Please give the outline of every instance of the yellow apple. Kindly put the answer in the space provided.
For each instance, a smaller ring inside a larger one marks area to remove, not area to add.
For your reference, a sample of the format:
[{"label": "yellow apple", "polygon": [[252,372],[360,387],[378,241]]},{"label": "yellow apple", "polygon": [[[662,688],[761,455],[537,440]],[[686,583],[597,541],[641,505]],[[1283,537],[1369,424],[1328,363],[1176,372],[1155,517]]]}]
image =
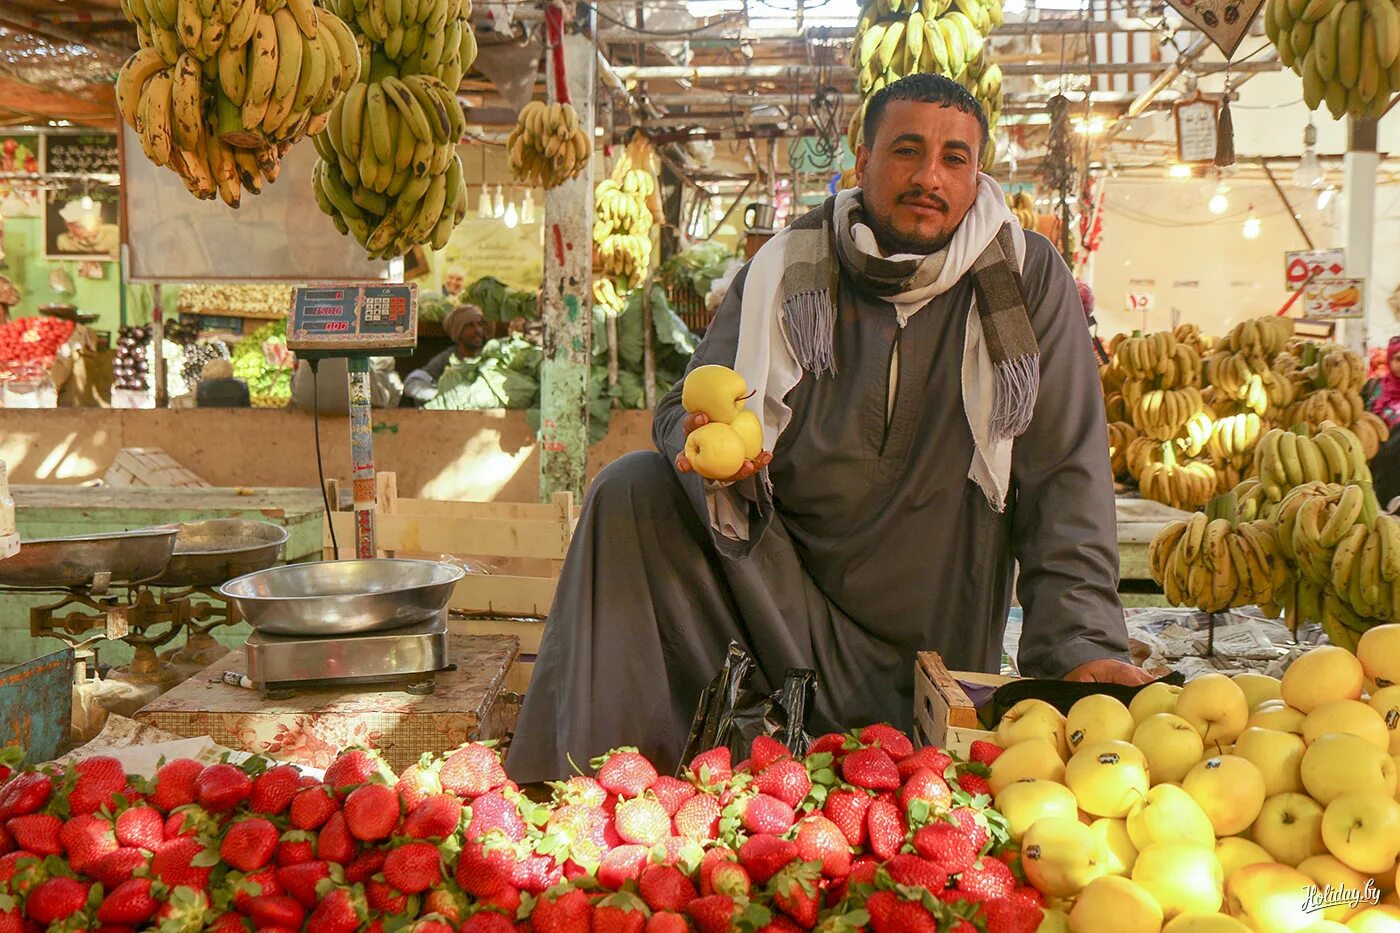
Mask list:
[{"label": "yellow apple", "polygon": [[1226,883],[1236,871],[1248,864],[1271,863],[1275,860],[1258,844],[1242,837],[1234,836],[1218,839],[1215,844],[1215,853],[1221,864]]},{"label": "yellow apple", "polygon": [[710,364],[697,367],[684,376],[681,404],[687,412],[704,414],[712,422],[729,424],[744,407],[744,401],[750,393],[743,376],[726,366]]},{"label": "yellow apple", "polygon": [[1160,713],[1170,713],[1174,711],[1178,696],[1182,691],[1183,687],[1160,682],[1154,682],[1144,687],[1135,694],[1129,705],[1129,710],[1136,723],[1140,723],[1151,716]]},{"label": "yellow apple", "polygon": [[1239,756],[1223,755],[1207,759],[1193,768],[1183,781],[1183,787],[1200,805],[1210,819],[1217,836],[1236,835],[1250,826],[1258,816],[1266,797],[1264,777],[1254,764]]},{"label": "yellow apple", "polygon": [[1292,867],[1275,864],[1255,864],[1239,869],[1225,886],[1227,909],[1230,915],[1242,920],[1256,933],[1293,933],[1315,919],[1307,913],[1305,895],[1311,884],[1310,879]]},{"label": "yellow apple", "polygon": [[1250,710],[1253,711],[1266,701],[1281,699],[1281,683],[1279,679],[1268,675],[1251,672],[1240,672],[1230,677],[1244,691]]},{"label": "yellow apple", "polygon": [[995,798],[995,808],[1006,818],[1012,841],[1019,842],[1028,828],[1039,819],[1054,816],[1077,818],[1078,808],[1073,792],[1061,784],[1043,779],[1024,779],[1012,783],[1001,789]]},{"label": "yellow apple", "polygon": [[1083,746],[1097,742],[1111,740],[1130,741],[1134,728],[1134,720],[1127,707],[1115,698],[1104,694],[1093,694],[1080,699],[1070,709],[1065,722],[1065,733],[1071,754]]},{"label": "yellow apple", "polygon": [[1033,824],[1023,837],[1021,853],[1022,867],[1029,882],[1048,897],[1069,897],[1078,893],[1086,884],[1108,873],[1110,857],[1106,844],[1085,825],[1076,819],[1061,817],[1048,817]]},{"label": "yellow apple", "polygon": [[1369,741],[1382,751],[1389,753],[1391,733],[1379,710],[1359,700],[1339,700],[1320,705],[1307,715],[1304,721],[1303,740],[1310,744],[1322,735],[1334,733],[1344,733],[1358,736]]},{"label": "yellow apple", "polygon": [[1397,789],[1396,761],[1361,737],[1341,733],[1320,736],[1309,746],[1302,759],[1300,771],[1303,785],[1309,795],[1325,806],[1341,794],[1352,792],[1380,793],[1393,798]]},{"label": "yellow apple", "polygon": [[1363,669],[1356,657],[1345,649],[1337,646],[1320,646],[1309,651],[1292,662],[1282,678],[1282,698],[1292,707],[1306,714],[1323,704],[1335,700],[1360,698],[1363,686]]},{"label": "yellow apple", "polygon": [[1379,689],[1370,696],[1369,704],[1381,717],[1387,729],[1388,739],[1388,751],[1393,755],[1400,754],[1400,684]]},{"label": "yellow apple", "polygon": [[1094,879],[1080,891],[1070,914],[1070,926],[1072,933],[1159,933],[1163,922],[1163,911],[1153,896],[1139,885],[1126,878],[1109,875]]},{"label": "yellow apple", "polygon": [[1126,820],[1105,818],[1099,818],[1090,824],[1090,830],[1104,842],[1110,852],[1109,873],[1126,876],[1130,874],[1137,857],[1138,849],[1132,840],[1128,830]]},{"label": "yellow apple", "polygon": [[1185,720],[1171,713],[1156,713],[1142,720],[1132,734],[1132,743],[1142,751],[1148,764],[1151,783],[1180,782],[1193,766],[1200,761],[1204,753],[1203,741],[1198,732]]},{"label": "yellow apple", "polygon": [[1251,762],[1257,767],[1265,778],[1266,794],[1270,796],[1302,790],[1300,770],[1302,759],[1306,749],[1303,739],[1297,734],[1250,726],[1243,732],[1236,742],[1234,754]]},{"label": "yellow apple", "polygon": [[1289,866],[1296,866],[1308,858],[1324,854],[1328,851],[1322,838],[1321,827],[1324,808],[1310,797],[1296,793],[1282,793],[1267,799],[1252,827],[1251,834],[1255,842],[1265,849],[1276,861]]},{"label": "yellow apple", "polygon": [[1036,779],[1063,783],[1065,766],[1055,745],[1043,738],[1030,738],[1007,747],[991,765],[988,782],[994,797],[1011,784],[1022,779]]},{"label": "yellow apple", "polygon": [[1063,911],[1051,908],[1045,908],[1039,925],[1035,933],[1070,933],[1069,920],[1068,915]]},{"label": "yellow apple", "polygon": [[1243,690],[1225,674],[1211,673],[1195,678],[1187,683],[1177,701],[1175,714],[1189,722],[1201,735],[1207,747],[1230,743],[1242,732],[1249,717],[1249,707]]},{"label": "yellow apple", "polygon": [[1391,796],[1364,792],[1343,794],[1327,804],[1322,823],[1323,838],[1330,854],[1357,871],[1373,874],[1393,870],[1400,855],[1400,804]]},{"label": "yellow apple", "polygon": [[1350,918],[1345,926],[1352,933],[1396,933],[1400,928],[1400,907],[1385,905],[1379,905],[1365,910]]},{"label": "yellow apple", "polygon": [[745,459],[750,460],[756,459],[763,452],[763,435],[761,423],[756,413],[748,410],[737,412],[729,426],[738,434],[744,443]]},{"label": "yellow apple", "polygon": [[1144,799],[1150,786],[1146,758],[1138,748],[1126,741],[1108,740],[1081,746],[1066,765],[1064,782],[1074,794],[1081,809],[1095,817],[1124,818],[1135,804]]},{"label": "yellow apple", "polygon": [[1400,624],[1392,623],[1371,628],[1360,637],[1356,653],[1366,679],[1378,688],[1400,685]]},{"label": "yellow apple", "polygon": [[1212,913],[1192,913],[1180,915],[1164,927],[1162,933],[1254,933],[1241,922],[1224,914]]},{"label": "yellow apple", "polygon": [[1302,712],[1284,704],[1273,706],[1267,704],[1252,712],[1246,727],[1264,728],[1301,735],[1305,716]]},{"label": "yellow apple", "polygon": [[1048,740],[1054,747],[1062,760],[1068,757],[1064,726],[1065,718],[1055,707],[1044,701],[1036,699],[1026,699],[1017,703],[1004,714],[998,725],[997,734],[1002,745],[1008,748],[1025,740],[1035,738]]},{"label": "yellow apple", "polygon": [[[1368,875],[1356,871],[1330,855],[1319,855],[1305,860],[1297,866],[1299,871],[1310,878],[1317,892],[1325,892],[1329,887],[1334,891],[1364,891],[1369,879]],[[1328,905],[1317,911],[1317,915],[1330,920],[1342,922],[1361,910],[1364,904],[1337,903]]]},{"label": "yellow apple", "polygon": [[699,427],[686,437],[685,454],[693,469],[702,476],[714,480],[728,480],[743,466],[745,459],[744,443],[738,434],[727,424],[715,422]]},{"label": "yellow apple", "polygon": [[1132,873],[1132,880],[1147,889],[1163,908],[1164,918],[1170,920],[1181,914],[1196,913],[1213,913],[1220,910],[1223,900],[1223,872],[1212,848],[1188,843],[1159,843],[1140,851]]},{"label": "yellow apple", "polygon": [[1151,788],[1142,800],[1134,804],[1126,819],[1128,832],[1136,849],[1140,851],[1150,845],[1167,842],[1188,842],[1210,847],[1215,846],[1215,835],[1209,818],[1196,801],[1182,788],[1173,784],[1160,784]]},{"label": "yellow apple", "polygon": [[1296,933],[1349,933],[1348,929],[1345,925],[1332,920],[1322,919],[1324,920],[1314,920],[1306,926],[1299,929]]}]

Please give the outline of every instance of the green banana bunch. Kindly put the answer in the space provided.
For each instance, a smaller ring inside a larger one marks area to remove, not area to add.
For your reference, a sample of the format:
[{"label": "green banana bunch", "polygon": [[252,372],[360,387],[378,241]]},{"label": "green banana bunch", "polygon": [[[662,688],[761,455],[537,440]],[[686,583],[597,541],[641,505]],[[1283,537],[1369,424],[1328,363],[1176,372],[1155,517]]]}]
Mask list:
[{"label": "green banana bunch", "polygon": [[1266,35],[1278,51],[1280,60],[1302,77],[1304,102],[1313,111],[1325,104],[1334,117],[1377,117],[1387,108],[1391,94],[1400,87],[1400,12],[1390,0],[1266,0],[1263,17]]}]

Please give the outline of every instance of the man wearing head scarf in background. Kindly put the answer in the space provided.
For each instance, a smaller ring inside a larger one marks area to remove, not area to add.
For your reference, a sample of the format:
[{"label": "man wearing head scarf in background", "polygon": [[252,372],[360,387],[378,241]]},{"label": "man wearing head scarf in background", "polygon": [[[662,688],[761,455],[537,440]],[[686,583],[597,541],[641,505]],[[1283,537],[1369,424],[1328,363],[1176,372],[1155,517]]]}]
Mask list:
[{"label": "man wearing head scarf in background", "polygon": [[404,395],[412,400],[413,404],[420,407],[438,395],[438,382],[447,367],[473,358],[480,354],[485,342],[485,325],[483,312],[474,305],[464,304],[456,307],[443,321],[443,330],[453,345],[433,357],[421,368],[410,373],[405,382]]},{"label": "man wearing head scarf in background", "polygon": [[1102,342],[1095,332],[1097,323],[1093,313],[1095,304],[1093,292],[1087,284],[1081,280],[1076,279],[1075,283],[1091,335],[1091,340],[1097,362],[1101,365],[1108,362],[1109,356]]},{"label": "man wearing head scarf in background", "polygon": [[1391,430],[1391,436],[1382,446],[1370,464],[1375,494],[1382,506],[1393,512],[1400,493],[1400,429],[1400,368],[1400,337],[1394,337],[1389,341],[1386,351],[1386,367],[1380,382],[1379,393],[1370,404],[1371,410],[1385,421]]}]

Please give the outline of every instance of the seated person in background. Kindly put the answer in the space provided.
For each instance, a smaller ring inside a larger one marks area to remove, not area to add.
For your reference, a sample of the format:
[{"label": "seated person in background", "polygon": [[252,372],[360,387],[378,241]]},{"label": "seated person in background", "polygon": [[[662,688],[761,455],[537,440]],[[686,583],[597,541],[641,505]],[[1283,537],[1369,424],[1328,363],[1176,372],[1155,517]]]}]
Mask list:
[{"label": "seated person in background", "polygon": [[217,359],[208,361],[202,368],[196,391],[196,407],[223,407],[246,408],[251,407],[250,395],[247,383],[243,380],[234,378],[231,360]]},{"label": "seated person in background", "polygon": [[1400,337],[1393,337],[1389,342],[1386,353],[1386,370],[1382,378],[1379,394],[1371,404],[1372,411],[1386,422],[1393,433],[1400,424]]},{"label": "seated person in background", "polygon": [[475,305],[463,304],[456,307],[442,322],[444,332],[453,345],[433,357],[422,368],[412,371],[405,381],[403,394],[419,407],[438,395],[438,381],[448,366],[471,359],[480,354],[485,342],[485,324],[483,312]]},{"label": "seated person in background", "polygon": [[[345,358],[320,359],[314,385],[308,360],[298,360],[292,380],[292,406],[308,413],[315,409],[324,414],[347,415],[349,410],[348,364]],[[391,357],[371,357],[370,365],[371,408],[397,408],[403,392],[403,386],[394,368],[395,360]]]}]

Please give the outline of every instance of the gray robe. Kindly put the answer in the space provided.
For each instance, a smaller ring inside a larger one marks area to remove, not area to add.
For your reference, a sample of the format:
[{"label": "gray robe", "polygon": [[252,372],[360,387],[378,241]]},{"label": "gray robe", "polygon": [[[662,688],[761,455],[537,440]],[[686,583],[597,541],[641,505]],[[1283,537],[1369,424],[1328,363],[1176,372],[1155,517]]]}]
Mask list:
[{"label": "gray robe", "polygon": [[[1018,661],[1027,675],[1056,677],[1091,659],[1127,657],[1127,638],[1118,595],[1115,512],[1099,382],[1075,282],[1047,240],[1028,232],[1023,290],[1041,352],[1040,394],[1031,426],[1013,445],[1011,502],[998,515],[968,474],[974,444],[961,401],[961,359],[972,287],[968,278],[915,314],[901,332],[890,304],[864,296],[843,276],[836,339],[837,376],[803,379],[786,398],[794,413],[766,474],[719,491],[748,513],[748,540],[736,540],[715,529],[704,481],[671,465],[685,443],[679,383],[658,405],[653,430],[659,453],[631,453],[602,470],[589,492],[563,573],[509,757],[510,775],[521,783],[557,778],[612,746],[636,745],[666,769],[677,763],[700,692],[717,671],[732,639],[750,651],[766,687],[776,687],[789,667],[813,668],[820,683],[808,730],[817,733],[883,721],[911,729],[915,652],[936,649],[953,669],[997,671],[1016,563],[1020,563],[1018,594],[1026,614]],[[741,271],[690,364],[734,364],[744,272]],[[891,358],[897,340],[900,363],[891,400]]]}]

